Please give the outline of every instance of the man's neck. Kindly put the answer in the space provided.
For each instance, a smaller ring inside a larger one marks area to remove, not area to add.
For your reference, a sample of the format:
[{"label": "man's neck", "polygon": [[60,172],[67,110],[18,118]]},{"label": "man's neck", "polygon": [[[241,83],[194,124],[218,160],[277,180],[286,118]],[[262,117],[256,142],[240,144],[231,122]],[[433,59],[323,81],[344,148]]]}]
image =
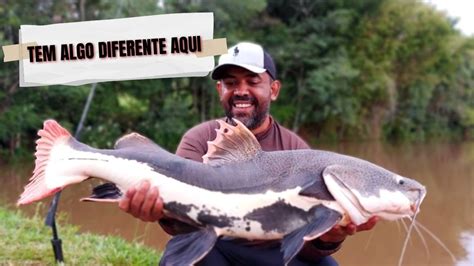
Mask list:
[{"label": "man's neck", "polygon": [[257,135],[263,132],[264,132],[270,127],[271,123],[271,119],[269,115],[267,115],[264,121],[261,125],[256,128],[250,131],[255,135]]}]

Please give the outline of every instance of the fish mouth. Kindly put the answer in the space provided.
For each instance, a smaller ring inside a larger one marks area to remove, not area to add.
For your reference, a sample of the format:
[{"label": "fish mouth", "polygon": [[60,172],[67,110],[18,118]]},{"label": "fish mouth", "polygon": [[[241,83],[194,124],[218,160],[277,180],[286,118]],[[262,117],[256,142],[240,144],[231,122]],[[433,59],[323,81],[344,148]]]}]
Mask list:
[{"label": "fish mouth", "polygon": [[422,189],[417,189],[414,191],[418,192],[418,196],[416,200],[410,205],[410,209],[412,212],[412,217],[416,215],[420,210],[421,203],[422,203],[426,195],[426,188],[424,187],[420,188]]},{"label": "fish mouth", "polygon": [[427,192],[425,187],[423,186],[422,188],[418,190],[419,194],[419,196],[416,202],[415,203],[417,207],[417,211],[419,211],[419,208],[421,204],[426,196]]}]

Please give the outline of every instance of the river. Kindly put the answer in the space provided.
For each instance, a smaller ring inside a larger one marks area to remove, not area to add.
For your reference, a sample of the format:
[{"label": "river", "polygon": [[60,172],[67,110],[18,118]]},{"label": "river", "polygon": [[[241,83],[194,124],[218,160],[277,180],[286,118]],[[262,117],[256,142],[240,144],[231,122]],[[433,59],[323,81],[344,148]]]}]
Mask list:
[{"label": "river", "polygon": [[[454,253],[455,261],[425,232],[426,249],[420,237],[413,231],[402,265],[474,265],[474,142],[446,143],[411,143],[394,145],[377,142],[360,142],[358,143],[340,143],[336,145],[321,144],[318,148],[356,156],[371,161],[397,173],[417,180],[427,187],[427,195],[422,205],[417,220],[432,231]],[[91,187],[98,182],[89,181],[63,190],[59,207],[59,212],[66,214],[69,223],[80,226],[81,231],[107,235],[117,235],[132,241],[139,241],[158,250],[162,250],[168,238],[155,223],[144,223],[119,210],[116,205],[104,203],[83,203],[78,201],[79,198],[89,195]],[[405,237],[405,229],[401,223],[380,221],[374,229],[368,232],[363,232],[347,238],[342,248],[335,256],[341,265],[397,265]],[[0,203],[6,203],[11,209],[15,209],[14,203],[27,181],[34,166],[30,163],[20,165],[0,165]],[[32,215],[39,204],[22,208],[28,215]],[[49,203],[49,199],[44,201],[41,213],[45,213],[45,209]],[[61,234],[61,224],[58,224],[59,232]],[[66,241],[62,245],[69,245]]]}]

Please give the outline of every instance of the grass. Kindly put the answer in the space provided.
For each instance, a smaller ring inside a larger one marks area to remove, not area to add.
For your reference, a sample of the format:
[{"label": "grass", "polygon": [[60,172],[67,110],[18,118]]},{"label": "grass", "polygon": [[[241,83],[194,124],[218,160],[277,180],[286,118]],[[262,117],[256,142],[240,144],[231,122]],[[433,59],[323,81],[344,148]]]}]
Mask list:
[{"label": "grass", "polygon": [[[159,260],[159,256],[156,250],[146,247],[139,243],[130,243],[118,237],[94,235],[87,233],[78,233],[78,227],[70,225],[66,225],[61,222],[61,229],[60,231],[61,239],[68,244],[63,246],[63,252],[65,259],[65,263],[71,265],[157,265]],[[13,212],[5,208],[0,206],[0,265],[51,265],[55,264],[51,243],[51,228],[44,226],[44,219],[38,215],[31,218],[27,218],[19,212]],[[59,220],[65,220],[61,216]]]}]

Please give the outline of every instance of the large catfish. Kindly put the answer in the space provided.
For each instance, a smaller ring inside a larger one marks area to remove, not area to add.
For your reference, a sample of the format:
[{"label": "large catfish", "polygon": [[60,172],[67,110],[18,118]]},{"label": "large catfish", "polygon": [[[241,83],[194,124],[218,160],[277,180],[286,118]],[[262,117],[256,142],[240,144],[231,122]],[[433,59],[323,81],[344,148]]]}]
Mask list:
[{"label": "large catfish", "polygon": [[79,142],[55,121],[47,120],[38,134],[41,138],[37,141],[36,164],[32,177],[18,201],[19,206],[40,200],[61,190],[68,185],[80,182],[90,177],[97,177],[114,183],[118,189],[109,190],[107,186],[101,186],[89,200],[104,201],[118,201],[124,191],[144,179],[148,180],[159,188],[164,204],[165,215],[185,222],[197,228],[194,232],[175,236],[168,242],[161,261],[161,265],[188,265],[196,263],[208,253],[219,237],[226,236],[256,240],[282,239],[283,262],[287,265],[300,250],[305,242],[317,238],[338,224],[345,225],[351,221],[359,226],[374,215],[389,220],[415,216],[426,193],[425,187],[414,180],[396,174],[364,160],[331,152],[315,150],[300,150],[264,152],[253,134],[238,120],[235,127],[220,120],[216,139],[208,143],[208,153],[203,157],[204,163],[187,160],[168,152],[141,135],[134,133],[126,135],[118,140],[114,149],[96,149]]}]

